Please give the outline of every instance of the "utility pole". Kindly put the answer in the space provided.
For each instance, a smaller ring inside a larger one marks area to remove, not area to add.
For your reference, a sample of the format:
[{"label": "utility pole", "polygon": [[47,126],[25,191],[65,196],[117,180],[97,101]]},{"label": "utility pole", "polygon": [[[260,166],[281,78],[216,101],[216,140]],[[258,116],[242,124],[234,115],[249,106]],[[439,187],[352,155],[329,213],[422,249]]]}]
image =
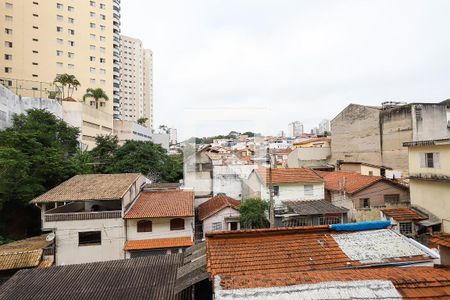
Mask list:
[{"label": "utility pole", "polygon": [[269,165],[269,217],[270,227],[273,228],[275,227],[275,221],[274,206],[273,191],[272,172],[272,165],[269,147],[267,149],[267,162]]}]

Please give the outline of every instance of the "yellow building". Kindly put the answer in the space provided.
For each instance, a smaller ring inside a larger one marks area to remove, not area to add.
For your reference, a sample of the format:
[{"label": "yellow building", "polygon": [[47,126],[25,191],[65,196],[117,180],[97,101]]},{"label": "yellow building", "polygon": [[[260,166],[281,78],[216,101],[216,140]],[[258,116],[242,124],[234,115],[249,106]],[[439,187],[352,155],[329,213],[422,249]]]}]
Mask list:
[{"label": "yellow building", "polygon": [[424,208],[441,219],[442,225],[442,231],[450,233],[450,139],[441,139],[439,140],[420,141],[404,143],[405,146],[409,148],[409,169],[410,187],[411,205],[418,206]]},{"label": "yellow building", "polygon": [[[105,130],[96,131],[95,128],[110,128],[112,133],[113,119],[113,110],[119,118],[120,82],[120,0],[85,0],[81,1],[67,0],[0,0],[0,57],[1,61],[0,76],[2,83],[19,95],[39,97],[48,97],[47,91],[54,89],[51,85],[56,75],[66,73],[74,75],[80,81],[81,85],[72,95],[75,100],[80,101],[87,88],[103,88],[110,100],[102,103],[99,108],[101,112],[112,116],[108,118],[101,118],[92,125],[83,118],[82,134],[91,138]],[[86,141],[87,145],[92,146],[92,142]],[[87,105],[94,105],[89,101]],[[80,111],[87,110],[81,107]]]}]

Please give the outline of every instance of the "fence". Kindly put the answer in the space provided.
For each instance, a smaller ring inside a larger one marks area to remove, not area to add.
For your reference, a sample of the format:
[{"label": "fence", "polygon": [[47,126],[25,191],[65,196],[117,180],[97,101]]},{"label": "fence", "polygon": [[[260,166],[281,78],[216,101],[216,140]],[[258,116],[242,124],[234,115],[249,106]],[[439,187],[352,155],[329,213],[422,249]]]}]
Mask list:
[{"label": "fence", "polygon": [[0,83],[9,89],[17,95],[25,97],[42,98],[50,98],[59,100],[60,94],[59,88],[53,83],[37,81],[8,78],[0,77]]}]

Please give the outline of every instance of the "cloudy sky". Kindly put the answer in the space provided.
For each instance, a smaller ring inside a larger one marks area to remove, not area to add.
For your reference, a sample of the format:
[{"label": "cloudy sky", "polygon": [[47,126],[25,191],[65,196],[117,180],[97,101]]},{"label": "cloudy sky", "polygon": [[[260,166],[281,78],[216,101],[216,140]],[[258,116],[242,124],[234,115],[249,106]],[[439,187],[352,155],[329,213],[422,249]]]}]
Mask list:
[{"label": "cloudy sky", "polygon": [[122,34],[140,38],[154,53],[154,105],[155,123],[178,128],[181,138],[227,133],[231,130],[243,131],[252,130],[272,135],[287,129],[288,123],[295,120],[302,121],[308,131],[325,118],[331,119],[350,103],[378,105],[383,101],[435,102],[450,98],[450,1],[428,0],[345,1],[327,0],[201,0],[123,0],[122,5]]}]

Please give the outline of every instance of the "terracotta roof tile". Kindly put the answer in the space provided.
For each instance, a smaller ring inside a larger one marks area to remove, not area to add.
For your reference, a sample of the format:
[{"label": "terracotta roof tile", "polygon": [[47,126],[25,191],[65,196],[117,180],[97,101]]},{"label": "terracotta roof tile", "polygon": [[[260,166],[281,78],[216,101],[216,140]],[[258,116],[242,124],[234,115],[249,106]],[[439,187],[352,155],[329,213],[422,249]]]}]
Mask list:
[{"label": "terracotta roof tile", "polygon": [[323,178],[325,182],[325,188],[328,190],[337,191],[344,190],[348,193],[354,193],[359,191],[379,181],[383,180],[383,177],[379,176],[370,176],[362,175],[358,173],[354,172],[348,172],[336,171],[334,172],[321,172],[319,173]]},{"label": "terracotta roof tile", "polygon": [[430,242],[441,246],[450,247],[450,234],[444,234],[442,235],[436,235],[431,237]]},{"label": "terracotta roof tile", "polygon": [[201,204],[198,208],[198,216],[200,221],[202,221],[207,218],[213,215],[223,209],[227,207],[232,207],[230,208],[238,209],[240,203],[241,202],[225,195],[218,195],[214,197],[213,197],[207,201]]},{"label": "terracotta roof tile", "polygon": [[424,220],[428,218],[424,216],[414,210],[410,208],[385,208],[380,210],[387,216],[392,218],[397,221],[407,221]]},{"label": "terracotta roof tile", "polygon": [[154,249],[174,248],[179,247],[188,247],[193,245],[192,237],[186,236],[188,237],[164,238],[158,239],[136,240],[132,240],[126,241],[124,249],[126,251]]},{"label": "terracotta roof tile", "polygon": [[[345,232],[329,231],[329,226],[307,226],[301,227],[248,230],[206,233],[206,239],[208,263],[208,270],[212,276],[219,275],[239,275],[280,273],[299,271],[311,271],[325,269],[347,268],[354,266],[369,265],[374,262],[351,259],[344,251],[332,235],[339,235]],[[431,257],[424,255],[410,255],[408,252],[406,256],[392,257],[383,260],[387,262],[416,261],[430,261]],[[355,243],[360,243],[360,248],[364,246],[364,238],[355,237]]]},{"label": "terracotta roof tile", "polygon": [[78,175],[71,178],[52,189],[32,200],[33,203],[59,202],[72,201],[106,200],[117,200],[122,198],[132,184],[142,175],[138,173],[126,173],[124,174],[100,174]]},{"label": "terracotta roof tile", "polygon": [[[273,168],[272,171],[272,184],[295,183],[302,183],[304,182],[309,183],[320,183],[324,180],[316,173],[312,169],[304,168]],[[265,168],[260,168],[255,170],[267,185],[269,182],[269,169]]]},{"label": "terracotta roof tile", "polygon": [[310,284],[323,282],[342,281],[369,280],[384,280],[391,281],[403,297],[416,299],[431,298],[450,298],[450,268],[412,267],[410,268],[375,268],[340,270],[323,270],[311,272],[296,272],[271,274],[270,276],[263,274],[252,274],[241,276],[231,276],[229,275],[221,276],[221,287],[227,290],[231,289],[252,288],[265,288],[277,286],[284,286],[304,284]]},{"label": "terracotta roof tile", "polygon": [[34,237],[18,241],[13,242],[6,244],[0,246],[0,270],[5,270],[14,269],[35,267],[39,265],[41,261],[43,252],[43,249],[51,243],[46,241],[46,234]]},{"label": "terracotta roof tile", "polygon": [[167,190],[169,191],[164,191],[142,192],[141,194],[134,204],[124,216],[125,219],[148,218],[177,217],[189,217],[194,216],[193,206],[194,194],[192,191],[176,190]]}]

